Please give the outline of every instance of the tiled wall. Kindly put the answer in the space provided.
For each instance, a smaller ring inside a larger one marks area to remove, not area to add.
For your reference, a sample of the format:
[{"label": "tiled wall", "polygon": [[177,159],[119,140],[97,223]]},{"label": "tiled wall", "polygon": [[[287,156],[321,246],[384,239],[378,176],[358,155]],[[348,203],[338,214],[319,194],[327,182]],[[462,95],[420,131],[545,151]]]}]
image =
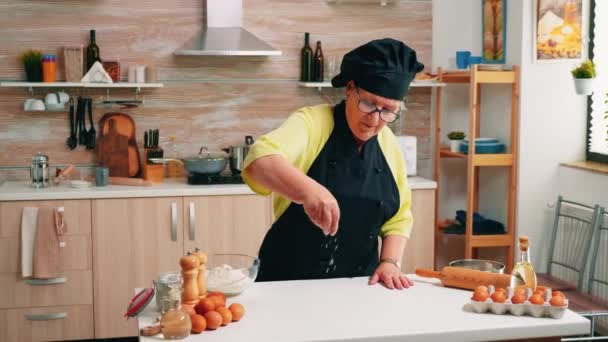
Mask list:
[{"label": "tiled wall", "polygon": [[[200,31],[204,17],[204,0],[95,0],[68,0],[38,1],[5,0],[0,5],[0,80],[25,80],[25,74],[17,58],[26,49],[35,48],[62,56],[62,46],[87,45],[89,29],[96,29],[102,59],[120,58],[126,80],[126,65],[133,64],[151,65],[157,68],[159,79],[166,87],[143,91],[144,106],[128,109],[96,107],[94,115],[97,121],[107,111],[122,111],[134,117],[138,133],[138,144],[141,148],[144,129],[160,128],[161,146],[166,145],[169,136],[177,136],[177,152],[182,156],[195,153],[203,145],[218,148],[241,143],[245,135],[258,136],[276,127],[297,107],[339,100],[344,90],[323,89],[320,95],[315,88],[298,88],[299,54],[305,30],[311,32],[311,41],[322,40],[326,59],[342,55],[354,47],[372,39],[390,37],[404,41],[418,52],[419,58],[429,67],[431,59],[431,2],[398,1],[383,7],[378,3],[330,3],[320,0],[244,0],[244,27],[283,52],[282,57],[178,57],[172,53]],[[49,155],[51,163],[96,163],[95,154],[80,147],[72,152],[66,148],[65,141],[69,134],[67,114],[59,112],[32,113],[23,111],[23,101],[31,95],[26,89],[0,88],[0,166],[28,165],[31,156],[39,150]],[[417,88],[410,91],[407,115],[393,128],[399,133],[419,136],[419,173],[426,175],[430,169],[430,113],[431,89]],[[112,90],[109,94],[112,99],[133,98],[136,94],[130,90]],[[81,90],[71,94],[86,94],[98,100],[108,95],[105,90]],[[42,99],[49,89],[34,90],[33,96]],[[61,60],[58,74],[63,77]]]}]

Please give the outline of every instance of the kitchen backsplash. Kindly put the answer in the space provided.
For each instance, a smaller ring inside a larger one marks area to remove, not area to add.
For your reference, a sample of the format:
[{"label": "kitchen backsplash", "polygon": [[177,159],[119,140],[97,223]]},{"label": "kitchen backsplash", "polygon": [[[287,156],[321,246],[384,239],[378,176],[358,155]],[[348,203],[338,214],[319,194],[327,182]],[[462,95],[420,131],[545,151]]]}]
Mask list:
[{"label": "kitchen backsplash", "polygon": [[[15,13],[0,20],[0,36],[6,44],[0,44],[0,80],[25,80],[25,74],[17,58],[24,50],[34,48],[62,56],[62,46],[88,45],[88,29],[96,29],[102,59],[119,59],[122,67],[122,78],[126,79],[127,66],[131,64],[153,65],[158,71],[159,82],[164,83],[164,88],[145,90],[138,96],[145,101],[141,107],[128,109],[96,107],[94,113],[96,122],[106,112],[115,111],[127,113],[136,121],[138,147],[143,147],[143,131],[150,129],[161,129],[160,145],[166,148],[170,136],[176,136],[175,153],[180,157],[196,153],[203,144],[213,149],[244,143],[244,135],[258,136],[276,127],[298,107],[340,100],[343,96],[344,90],[306,88],[299,87],[296,82],[299,75],[299,54],[305,31],[311,32],[311,42],[322,41],[326,59],[341,56],[355,46],[376,38],[390,37],[402,40],[417,50],[419,57],[429,68],[431,57],[431,2],[394,2],[384,7],[377,4],[351,4],[296,0],[289,1],[249,0],[243,2],[244,27],[283,52],[281,57],[177,57],[172,53],[201,30],[203,19],[203,0],[135,0],[127,2],[111,0],[89,1],[84,0],[32,1],[7,0],[0,3],[0,13]],[[26,88],[0,88],[0,166],[27,166],[32,155],[39,151],[49,154],[51,164],[75,163],[80,164],[96,163],[95,153],[80,147],[73,151],[66,148],[65,140],[69,135],[68,115],[61,112],[23,112],[23,101],[31,96]],[[431,89],[414,87],[409,93],[406,114],[393,128],[396,133],[418,136],[418,173],[430,177],[431,161]],[[99,100],[108,96],[104,89],[64,90],[71,94],[85,94]],[[135,98],[134,90],[110,90],[109,95],[112,99]],[[41,98],[52,89],[34,89],[34,97]],[[60,59],[58,74],[62,76],[63,67]]]}]

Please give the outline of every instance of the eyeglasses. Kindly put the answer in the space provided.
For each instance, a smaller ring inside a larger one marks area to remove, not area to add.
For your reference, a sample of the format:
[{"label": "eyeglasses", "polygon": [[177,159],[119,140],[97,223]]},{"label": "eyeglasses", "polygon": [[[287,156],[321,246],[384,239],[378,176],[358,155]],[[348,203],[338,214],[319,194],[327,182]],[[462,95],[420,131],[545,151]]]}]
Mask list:
[{"label": "eyeglasses", "polygon": [[379,109],[377,108],[376,104],[370,102],[366,100],[361,98],[357,87],[355,87],[357,98],[358,96],[358,109],[367,114],[372,114],[378,112],[381,120],[382,120],[388,123],[392,123],[399,118],[401,110],[398,112],[394,112],[390,110],[385,108]]}]

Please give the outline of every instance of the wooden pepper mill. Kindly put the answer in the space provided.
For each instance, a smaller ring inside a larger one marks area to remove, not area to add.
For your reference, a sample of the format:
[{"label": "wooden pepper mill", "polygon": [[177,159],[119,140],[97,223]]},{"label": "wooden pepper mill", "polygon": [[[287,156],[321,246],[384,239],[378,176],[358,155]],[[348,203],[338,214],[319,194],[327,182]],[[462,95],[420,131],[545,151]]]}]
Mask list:
[{"label": "wooden pepper mill", "polygon": [[190,305],[194,305],[198,304],[199,300],[199,296],[197,280],[198,268],[200,264],[199,257],[189,254],[180,258],[180,265],[182,269],[183,286],[182,299],[182,304]]},{"label": "wooden pepper mill", "polygon": [[199,260],[199,263],[197,281],[199,294],[199,298],[201,299],[205,298],[207,293],[206,286],[206,281],[205,276],[207,256],[205,253],[200,252],[200,248],[196,248],[192,255],[197,256]]}]

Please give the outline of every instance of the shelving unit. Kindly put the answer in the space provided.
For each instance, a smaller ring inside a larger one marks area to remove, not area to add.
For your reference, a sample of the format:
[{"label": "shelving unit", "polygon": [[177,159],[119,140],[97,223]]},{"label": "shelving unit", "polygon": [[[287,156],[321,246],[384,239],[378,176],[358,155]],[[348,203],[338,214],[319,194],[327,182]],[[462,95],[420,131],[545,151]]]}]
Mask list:
[{"label": "shelving unit", "polygon": [[[517,172],[518,137],[519,117],[519,66],[514,66],[512,70],[506,71],[482,71],[475,65],[468,71],[451,71],[445,72],[441,69],[438,70],[439,82],[446,84],[469,84],[469,141],[473,141],[480,136],[480,93],[482,84],[503,84],[510,85],[511,90],[510,129],[510,150],[505,153],[495,154],[475,154],[475,143],[470,143],[468,147],[468,153],[451,152],[441,146],[440,139],[443,134],[441,124],[443,88],[437,88],[435,112],[435,150],[434,173],[437,184],[436,199],[436,230],[435,249],[437,254],[437,245],[444,234],[439,225],[440,219],[439,214],[440,160],[446,158],[455,158],[467,160],[466,226],[465,231],[465,258],[477,258],[477,248],[503,247],[507,249],[506,269],[511,270],[513,266],[513,261],[515,237],[515,203]],[[494,235],[473,235],[473,213],[478,211],[479,203],[479,167],[508,167],[509,179],[507,194],[508,198],[507,211],[506,234]]]}]

